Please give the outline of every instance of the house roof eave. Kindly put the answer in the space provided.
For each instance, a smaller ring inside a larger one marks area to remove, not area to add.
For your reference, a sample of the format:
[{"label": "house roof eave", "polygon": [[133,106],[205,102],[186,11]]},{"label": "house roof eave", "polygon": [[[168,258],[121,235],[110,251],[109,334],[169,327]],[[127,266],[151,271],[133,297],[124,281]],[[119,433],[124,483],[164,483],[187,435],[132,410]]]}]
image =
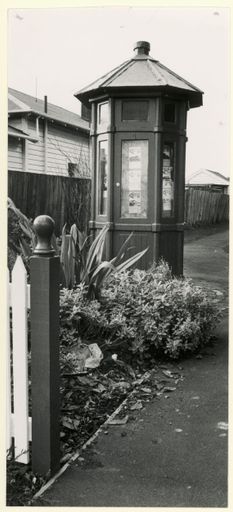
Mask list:
[{"label": "house roof eave", "polygon": [[52,116],[47,113],[42,112],[30,109],[28,110],[23,110],[25,111],[19,110],[9,111],[8,113],[9,117],[18,117],[20,113],[20,115],[25,116],[29,114],[33,114],[37,117],[44,119],[50,120],[60,125],[66,126],[75,127],[77,131],[81,131],[89,135],[90,129],[91,128],[87,128],[79,126],[75,123],[69,122],[65,122],[56,118],[55,116]]}]

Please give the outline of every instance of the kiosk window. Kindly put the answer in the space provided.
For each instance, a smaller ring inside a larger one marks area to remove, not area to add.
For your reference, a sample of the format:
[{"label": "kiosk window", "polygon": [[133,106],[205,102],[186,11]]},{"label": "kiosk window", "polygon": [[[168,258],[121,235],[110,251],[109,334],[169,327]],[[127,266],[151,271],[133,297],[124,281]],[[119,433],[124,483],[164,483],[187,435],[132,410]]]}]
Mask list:
[{"label": "kiosk window", "polygon": [[174,142],[165,142],[163,146],[162,167],[162,217],[173,217],[174,213]]},{"label": "kiosk window", "polygon": [[165,103],[164,106],[164,120],[165,122],[174,123],[175,121],[175,103]]},{"label": "kiosk window", "polygon": [[126,218],[147,218],[147,193],[148,171],[148,140],[124,140],[122,143],[122,164],[121,187],[121,217]]},{"label": "kiosk window", "polygon": [[145,121],[148,119],[149,103],[148,101],[123,101],[122,104],[122,120],[125,121]]},{"label": "kiosk window", "polygon": [[107,205],[108,185],[107,178],[108,158],[108,141],[99,141],[99,147],[98,170],[98,215],[107,215]]},{"label": "kiosk window", "polygon": [[101,125],[107,125],[109,122],[109,103],[107,102],[99,105],[98,110],[98,123]]}]

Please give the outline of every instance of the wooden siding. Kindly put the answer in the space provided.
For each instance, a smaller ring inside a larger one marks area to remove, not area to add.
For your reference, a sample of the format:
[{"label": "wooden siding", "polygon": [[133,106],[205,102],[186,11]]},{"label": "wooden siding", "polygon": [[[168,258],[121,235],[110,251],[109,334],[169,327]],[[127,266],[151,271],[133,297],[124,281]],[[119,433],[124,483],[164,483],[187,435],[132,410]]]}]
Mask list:
[{"label": "wooden siding", "polygon": [[23,146],[24,142],[14,137],[9,137],[8,144],[8,169],[12,171],[22,171],[23,169]]},{"label": "wooden siding", "polygon": [[22,155],[22,142],[11,139],[9,143],[9,163],[8,168],[11,170],[17,170],[30,172],[54,174],[59,175],[68,176],[68,163],[77,164],[78,172],[78,177],[90,177],[89,135],[81,132],[74,127],[69,127],[61,124],[53,123],[47,120],[47,133],[45,129],[45,120],[41,119],[38,120],[39,132],[36,132],[36,118],[31,116],[27,119],[12,119],[12,126],[17,126],[36,137],[38,136],[38,142],[33,143],[29,141],[26,142],[26,168],[24,168],[24,161]]},{"label": "wooden siding", "polygon": [[34,118],[34,120],[28,119],[28,129],[29,133],[33,133],[33,136],[39,136],[38,142],[33,143],[29,141],[27,143],[27,167],[26,171],[33,172],[45,172],[44,157],[44,133],[43,122],[39,118],[39,133],[37,134],[35,130],[36,123]]},{"label": "wooden siding", "polygon": [[69,228],[73,223],[77,223],[78,228],[82,231],[87,231],[90,214],[90,204],[91,182],[89,179],[84,179],[34,173],[11,171],[8,174],[8,194],[15,204],[28,218],[35,219],[36,216],[43,214],[50,215],[55,221],[55,229],[56,235],[60,235],[63,226],[66,222]]},{"label": "wooden siding", "polygon": [[77,130],[66,127],[61,127],[55,126],[50,123],[48,125],[47,152],[47,172],[50,174],[68,175],[68,163],[75,163],[78,167],[80,177],[90,177],[89,137],[81,135]]},{"label": "wooden siding", "polygon": [[213,224],[220,222],[227,222],[229,219],[229,196],[225,194],[189,188],[185,193],[185,222],[190,225]]},{"label": "wooden siding", "polygon": [[24,116],[23,118],[21,115],[18,117],[9,117],[8,119],[9,125],[10,125],[21,130],[26,131],[27,131],[27,120]]}]

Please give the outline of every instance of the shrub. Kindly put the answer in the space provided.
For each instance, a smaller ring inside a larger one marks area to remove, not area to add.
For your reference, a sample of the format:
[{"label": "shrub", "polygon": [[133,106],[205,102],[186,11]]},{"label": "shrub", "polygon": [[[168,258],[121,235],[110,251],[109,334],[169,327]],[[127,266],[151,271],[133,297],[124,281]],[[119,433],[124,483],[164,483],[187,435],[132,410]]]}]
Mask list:
[{"label": "shrub", "polygon": [[122,245],[117,255],[110,261],[103,261],[104,248],[106,241],[106,237],[109,227],[106,223],[94,239],[90,245],[90,237],[86,237],[85,234],[80,232],[75,224],[73,224],[69,234],[66,233],[66,226],[63,227],[62,234],[60,259],[63,272],[63,278],[62,282],[65,287],[71,289],[80,283],[85,285],[86,296],[90,299],[98,299],[100,295],[103,285],[106,280],[113,273],[125,270],[135,265],[138,260],[145,254],[148,248],[136,254],[125,260],[126,255],[129,243],[134,233],[131,233]]},{"label": "shrub", "polygon": [[[126,259],[128,246],[133,234],[132,232],[122,245],[117,255],[110,261],[103,261],[103,255],[107,232],[110,227],[106,223],[90,244],[90,238],[78,230],[76,224],[72,225],[69,233],[67,234],[66,223],[62,230],[61,240],[56,239],[54,233],[51,241],[56,254],[60,255],[60,278],[61,286],[71,289],[80,284],[85,285],[85,294],[90,299],[95,299],[99,298],[104,282],[113,273],[127,269],[135,265],[138,260],[145,254],[148,248]],[[22,255],[27,271],[29,272],[29,260],[32,254],[36,244],[36,235],[34,232],[32,223],[14,204],[12,200],[8,197],[8,219],[9,227],[8,231],[9,261],[9,268],[12,269],[17,253]]]},{"label": "shrub", "polygon": [[121,351],[126,355],[141,354],[141,357],[151,357],[151,355],[166,355],[172,358],[176,358],[187,352],[193,352],[209,342],[214,327],[220,316],[215,295],[194,284],[190,279],[173,278],[166,262],[161,262],[158,266],[154,266],[147,271],[139,270],[121,272],[113,274],[105,284],[103,288],[100,300],[89,301],[84,297],[82,288],[78,287],[76,290],[62,291],[61,298],[61,321],[63,328],[76,329],[76,336],[84,336],[88,339],[95,339],[101,346],[102,350]]},{"label": "shrub", "polygon": [[17,256],[19,254],[23,257],[24,263],[28,270],[28,259],[31,254],[32,248],[34,245],[34,235],[32,227],[32,222],[18,209],[17,209],[12,200],[8,197],[8,266],[11,271],[13,267]]}]

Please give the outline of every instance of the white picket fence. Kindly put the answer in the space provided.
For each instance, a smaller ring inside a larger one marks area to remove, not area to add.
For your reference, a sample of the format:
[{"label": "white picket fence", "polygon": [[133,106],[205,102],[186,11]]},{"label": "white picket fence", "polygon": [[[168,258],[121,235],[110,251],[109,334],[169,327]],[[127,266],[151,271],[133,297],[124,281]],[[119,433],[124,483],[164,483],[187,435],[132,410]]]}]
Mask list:
[{"label": "white picket fence", "polygon": [[[14,453],[16,461],[26,464],[29,462],[29,441],[31,441],[31,419],[28,413],[29,407],[28,384],[28,340],[27,311],[30,307],[30,285],[27,284],[27,274],[22,259],[18,256],[12,272],[11,283],[9,278],[8,295],[8,331],[9,333],[7,343],[7,451],[11,446],[13,437],[15,450]],[[10,307],[12,312],[12,348],[10,345]],[[12,411],[12,381],[13,383],[13,412]],[[13,380],[11,375],[13,370]]]}]

